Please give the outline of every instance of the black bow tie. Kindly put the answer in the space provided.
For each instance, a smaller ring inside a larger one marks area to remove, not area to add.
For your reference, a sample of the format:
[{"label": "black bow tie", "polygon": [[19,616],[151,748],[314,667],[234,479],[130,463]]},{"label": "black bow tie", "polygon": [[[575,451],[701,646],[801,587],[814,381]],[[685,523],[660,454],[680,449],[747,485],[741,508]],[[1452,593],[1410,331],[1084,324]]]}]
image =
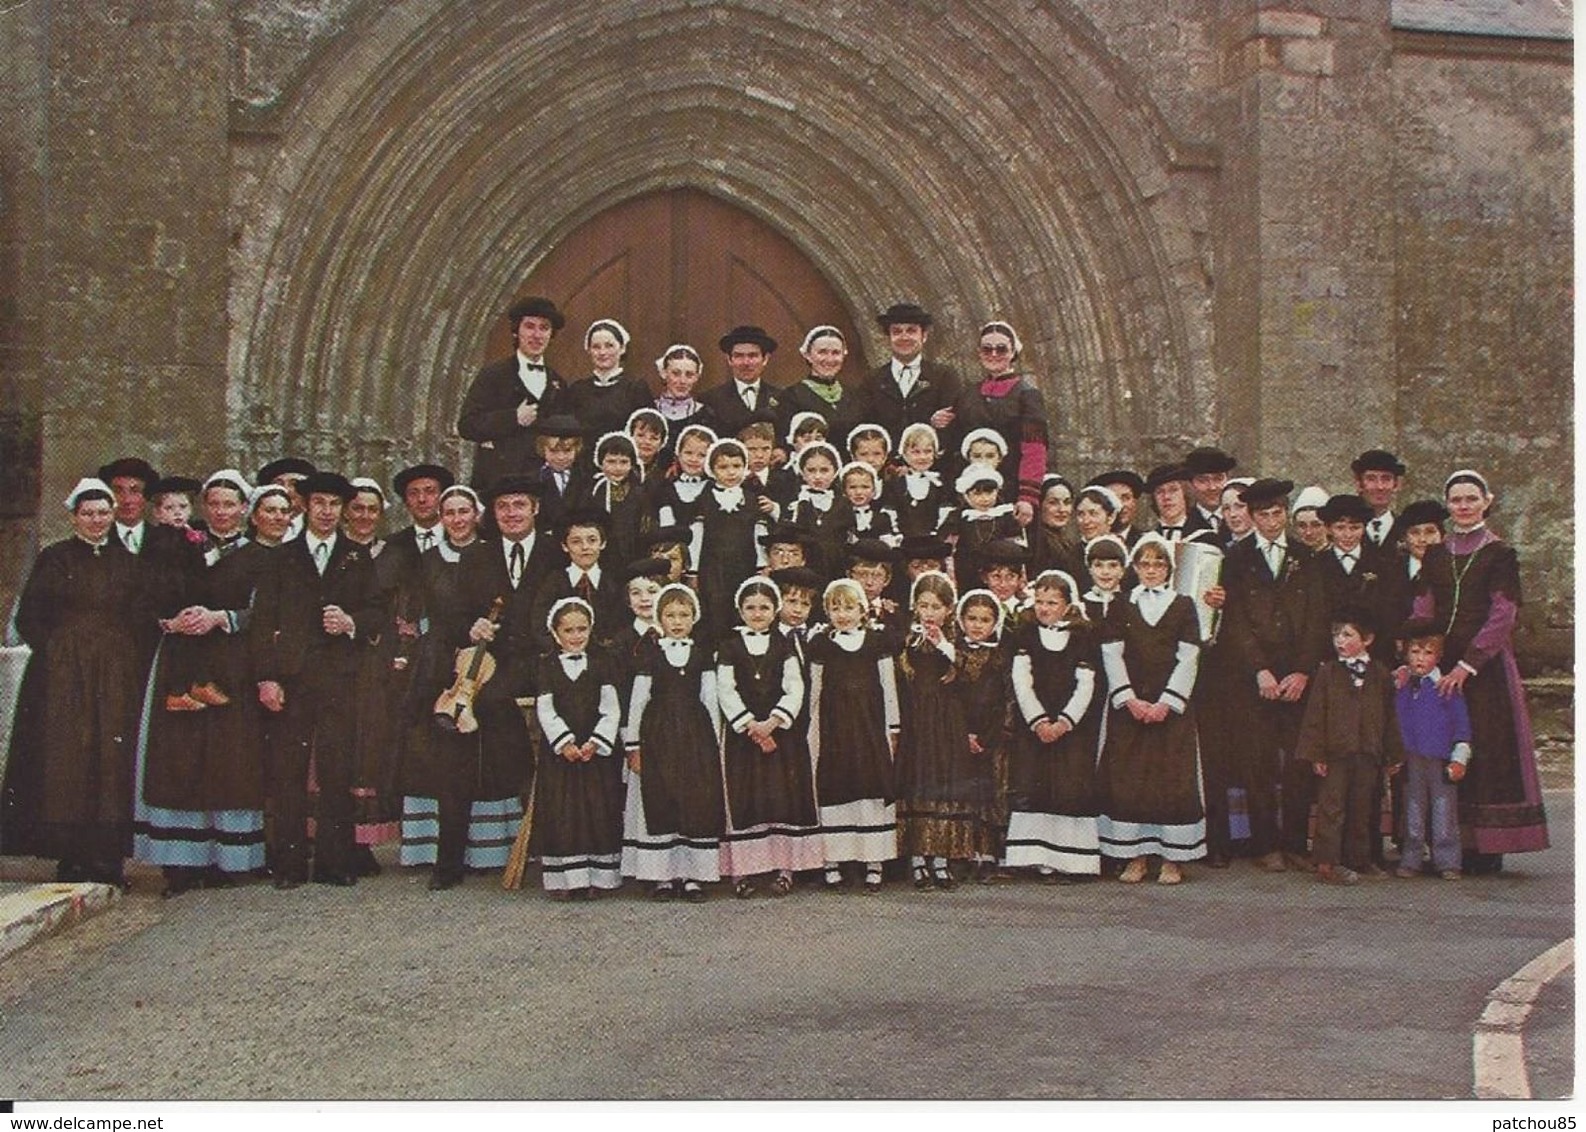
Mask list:
[{"label": "black bow tie", "polygon": [[1365,675],[1369,661],[1367,658],[1358,658],[1344,661],[1345,666],[1349,669],[1352,674],[1358,677]]}]

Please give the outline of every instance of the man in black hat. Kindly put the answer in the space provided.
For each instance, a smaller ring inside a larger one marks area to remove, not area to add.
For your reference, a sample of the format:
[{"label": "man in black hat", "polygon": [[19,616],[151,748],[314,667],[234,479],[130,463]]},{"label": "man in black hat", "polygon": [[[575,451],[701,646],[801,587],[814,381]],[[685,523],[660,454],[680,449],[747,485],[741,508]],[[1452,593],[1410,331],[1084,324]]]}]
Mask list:
[{"label": "man in black hat", "polygon": [[1389,575],[1394,565],[1392,554],[1364,539],[1366,525],[1372,517],[1372,509],[1360,496],[1352,494],[1333,495],[1318,510],[1318,517],[1328,528],[1331,544],[1317,554],[1319,572],[1323,582],[1329,621],[1347,606],[1366,609],[1379,630],[1370,649],[1371,655],[1390,669],[1394,663],[1394,631],[1398,623],[1394,608],[1396,593]]},{"label": "man in black hat", "polygon": [[740,325],[723,336],[718,342],[721,352],[726,356],[731,375],[729,380],[699,395],[698,399],[716,418],[718,436],[734,437],[760,413],[780,414],[780,401],[777,390],[762,380],[771,355],[778,345],[760,326]]},{"label": "man in black hat", "polygon": [[1137,522],[1140,497],[1146,493],[1146,481],[1137,473],[1128,469],[1116,469],[1104,472],[1092,478],[1085,486],[1103,486],[1111,490],[1119,502],[1119,510],[1114,522],[1114,529],[1131,548],[1142,532]]},{"label": "man in black hat", "polygon": [[113,536],[127,549],[135,554],[141,552],[147,530],[146,513],[151,486],[159,479],[158,473],[147,461],[137,457],[122,457],[98,468],[98,478],[110,487],[115,497]]},{"label": "man in black hat", "polygon": [[[1227,741],[1242,744],[1244,778],[1247,786],[1252,846],[1267,871],[1306,867],[1308,810],[1314,791],[1312,768],[1294,755],[1308,681],[1329,650],[1324,587],[1312,552],[1287,533],[1290,481],[1264,478],[1248,485],[1240,495],[1251,511],[1254,535],[1235,543],[1226,554],[1221,581],[1226,594],[1221,638],[1228,643],[1234,688],[1229,692],[1235,718],[1249,721],[1250,726]],[[1281,832],[1277,804],[1281,782]]]},{"label": "man in black hat", "polygon": [[303,536],[281,546],[259,588],[250,625],[250,651],[258,681],[258,700],[274,717],[270,725],[269,790],[275,818],[269,841],[276,888],[289,890],[308,879],[308,772],[312,754],[320,798],[315,839],[313,880],[340,886],[355,884],[353,786],[354,764],[353,695],[360,653],[380,628],[373,563],[365,549],[342,535],[339,528],[345,504],[355,494],[348,480],[334,473],[318,472],[302,479],[298,488],[308,501]]},{"label": "man in black hat", "polygon": [[857,388],[859,420],[882,426],[897,445],[906,426],[918,422],[929,423],[942,435],[945,450],[956,450],[957,441],[949,435],[954,418],[953,406],[963,386],[960,377],[950,366],[922,358],[933,324],[931,314],[915,302],[898,302],[876,316],[878,324],[887,337],[892,355],[888,362],[869,372]]},{"label": "man in black hat", "polygon": [[388,550],[411,549],[419,553],[437,546],[444,536],[440,521],[440,494],[455,483],[455,477],[449,469],[434,463],[421,463],[404,468],[395,475],[392,487],[402,500],[411,521],[410,525],[395,533],[387,540]]},{"label": "man in black hat", "polygon": [[1202,527],[1190,528],[1192,505],[1192,490],[1189,473],[1181,464],[1166,464],[1152,468],[1144,482],[1145,492],[1150,496],[1156,517],[1155,531],[1170,542],[1181,541]]},{"label": "man in black hat", "polygon": [[291,511],[291,521],[282,541],[293,540],[299,536],[303,528],[306,502],[297,485],[304,478],[315,473],[316,469],[312,463],[304,459],[295,457],[285,457],[271,461],[260,468],[254,482],[259,485],[275,484],[285,489]]},{"label": "man in black hat", "polygon": [[[1406,466],[1391,452],[1379,448],[1365,451],[1352,461],[1351,466],[1359,495],[1370,508],[1372,514],[1366,524],[1365,537],[1372,545],[1380,548],[1386,545],[1394,522],[1393,507],[1407,471]],[[1391,626],[1389,631],[1377,634],[1379,640],[1391,636]]]},{"label": "man in black hat", "polygon": [[454,484],[455,478],[449,469],[435,463],[420,463],[401,469],[393,478],[394,492],[402,500],[411,522],[386,540],[386,548],[376,560],[376,583],[381,605],[390,615],[389,629],[397,634],[397,658],[401,661],[398,668],[406,668],[409,650],[418,637],[418,623],[423,614],[423,586],[421,578],[421,555],[443,543],[444,533],[440,520],[440,496],[443,491]]},{"label": "man in black hat", "polygon": [[1186,524],[1186,536],[1198,530],[1209,530],[1223,540],[1225,535],[1220,514],[1221,497],[1231,471],[1237,467],[1237,459],[1218,448],[1203,446],[1191,450],[1181,462],[1189,478],[1194,500],[1194,507]]},{"label": "man in black hat", "polygon": [[487,488],[502,475],[537,471],[541,460],[533,447],[537,421],[556,412],[566,394],[566,381],[545,362],[544,355],[554,333],[565,326],[565,318],[549,298],[534,296],[518,300],[506,314],[514,334],[515,354],[488,364],[478,372],[463,402],[457,426],[460,437],[477,443],[471,485],[480,490]]},{"label": "man in black hat", "polygon": [[428,886],[433,891],[449,889],[462,882],[471,802],[476,783],[516,784],[505,792],[526,792],[533,773],[533,736],[516,701],[534,694],[533,667],[541,636],[533,621],[535,593],[541,582],[561,562],[561,553],[536,526],[540,481],[534,474],[521,473],[499,477],[483,496],[491,519],[490,532],[463,549],[457,564],[458,600],[453,614],[430,630],[455,649],[484,645],[495,665],[494,675],[480,686],[473,701],[478,740],[465,761],[448,767],[437,792],[437,861]]}]

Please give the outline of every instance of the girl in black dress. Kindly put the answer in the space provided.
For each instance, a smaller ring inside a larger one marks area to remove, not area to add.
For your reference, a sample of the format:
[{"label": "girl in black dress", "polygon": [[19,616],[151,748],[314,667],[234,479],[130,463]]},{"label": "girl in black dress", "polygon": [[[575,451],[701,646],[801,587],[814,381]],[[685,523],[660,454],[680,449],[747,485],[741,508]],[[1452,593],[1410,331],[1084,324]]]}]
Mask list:
[{"label": "girl in black dress", "polygon": [[594,616],[592,607],[577,596],[558,600],[551,609],[546,623],[557,649],[539,659],[535,711],[546,743],[536,778],[532,853],[542,861],[542,886],[558,900],[591,899],[601,889],[616,889],[621,883],[622,811],[621,761],[615,756],[621,711],[612,668],[606,658],[589,652]]},{"label": "girl in black dress", "polygon": [[736,879],[735,892],[742,899],[755,894],[755,876],[774,873],[769,890],[777,897],[791,892],[794,871],[821,867],[824,859],[806,731],[797,725],[804,721],[805,679],[793,641],[776,629],[782,593],[770,579],[753,577],[741,584],[735,597],[741,623],[723,642],[717,652],[716,682],[725,729],[723,756],[730,830],[722,848],[723,872]]},{"label": "girl in black dress", "polygon": [[841,867],[845,862],[864,862],[864,889],[868,894],[881,891],[883,863],[897,856],[895,789],[893,763],[899,725],[899,710],[891,642],[885,633],[864,627],[867,604],[862,586],[845,577],[827,585],[822,601],[830,623],[829,631],[812,636],[808,643],[811,696],[810,741],[814,757],[826,864],[825,883],[828,890],[841,891],[848,886]]},{"label": "girl in black dress", "polygon": [[696,563],[701,611],[700,640],[710,642],[729,630],[736,620],[732,597],[741,581],[756,571],[758,565],[759,537],[766,525],[756,497],[744,483],[748,465],[747,453],[742,443],[730,438],[718,440],[708,452],[707,465],[712,483],[698,498],[698,513],[701,526],[700,547]]},{"label": "girl in black dress", "polygon": [[883,486],[882,501],[896,515],[899,533],[905,537],[936,536],[953,513],[956,500],[949,485],[944,484],[939,468],[939,441],[936,431],[928,423],[913,423],[904,430],[898,442],[904,467],[899,474],[887,480]]},{"label": "girl in black dress", "polygon": [[1078,587],[1072,576],[1056,569],[1039,573],[1032,584],[1034,621],[1018,629],[1013,638],[1012,686],[1017,712],[1009,758],[1009,822],[1004,862],[1010,868],[1032,868],[1051,884],[1100,874],[1100,862],[1094,777],[1096,738],[1091,708],[1097,683],[1098,645],[1078,599]]},{"label": "girl in black dress", "polygon": [[671,583],[658,594],[656,606],[663,637],[643,647],[624,729],[629,774],[622,863],[623,875],[654,883],[653,897],[667,901],[680,894],[691,903],[706,900],[703,884],[720,880],[720,842],[726,831],[714,658],[693,636],[699,613],[699,601],[688,587]]},{"label": "girl in black dress", "polygon": [[917,889],[957,887],[950,863],[958,860],[967,866],[985,840],[979,803],[977,758],[970,750],[966,713],[957,682],[958,649],[952,622],[957,597],[951,579],[939,572],[926,572],[914,581],[909,602],[913,620],[897,662],[901,721],[897,763],[900,851],[910,856],[914,884]]}]

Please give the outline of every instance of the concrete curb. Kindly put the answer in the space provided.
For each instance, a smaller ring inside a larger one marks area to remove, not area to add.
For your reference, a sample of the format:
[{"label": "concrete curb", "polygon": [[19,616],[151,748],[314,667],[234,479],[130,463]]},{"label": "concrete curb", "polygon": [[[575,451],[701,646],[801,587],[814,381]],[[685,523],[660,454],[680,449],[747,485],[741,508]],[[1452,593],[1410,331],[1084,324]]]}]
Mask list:
[{"label": "concrete curb", "polygon": [[1479,1099],[1530,1099],[1532,1095],[1525,1059],[1524,1027],[1542,988],[1574,965],[1573,939],[1568,939],[1545,951],[1501,983],[1489,994],[1486,1006],[1476,1024],[1473,1036],[1474,1092]]},{"label": "concrete curb", "polygon": [[0,961],[37,940],[66,929],[108,908],[120,895],[120,891],[109,885],[93,883],[53,883],[36,885],[20,892],[0,896]]}]

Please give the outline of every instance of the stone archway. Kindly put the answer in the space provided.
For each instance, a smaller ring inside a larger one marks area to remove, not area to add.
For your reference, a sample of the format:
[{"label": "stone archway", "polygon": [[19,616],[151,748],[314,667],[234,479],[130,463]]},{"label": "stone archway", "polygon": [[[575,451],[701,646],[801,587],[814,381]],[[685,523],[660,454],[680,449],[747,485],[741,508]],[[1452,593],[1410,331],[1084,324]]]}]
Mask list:
[{"label": "stone archway", "polygon": [[[676,0],[566,7],[504,0],[464,5],[416,0],[374,9],[321,55],[279,115],[279,137],[242,214],[230,357],[233,446],[249,458],[285,448],[375,473],[417,455],[459,456],[451,425],[486,329],[515,289],[568,233],[610,205],[650,191],[694,186],[735,204],[790,238],[831,281],[858,322],[899,296],[919,299],[938,313],[938,342],[963,365],[976,324],[995,315],[1019,325],[1053,408],[1059,461],[1076,468],[1210,432],[1216,409],[1210,356],[1209,283],[1190,218],[1203,209],[1208,171],[1190,160],[1070,3],[1002,10],[940,4],[900,42],[898,12],[877,4],[832,22],[819,9],[763,1],[703,5]],[[937,61],[927,83],[909,69],[916,58]]]}]

